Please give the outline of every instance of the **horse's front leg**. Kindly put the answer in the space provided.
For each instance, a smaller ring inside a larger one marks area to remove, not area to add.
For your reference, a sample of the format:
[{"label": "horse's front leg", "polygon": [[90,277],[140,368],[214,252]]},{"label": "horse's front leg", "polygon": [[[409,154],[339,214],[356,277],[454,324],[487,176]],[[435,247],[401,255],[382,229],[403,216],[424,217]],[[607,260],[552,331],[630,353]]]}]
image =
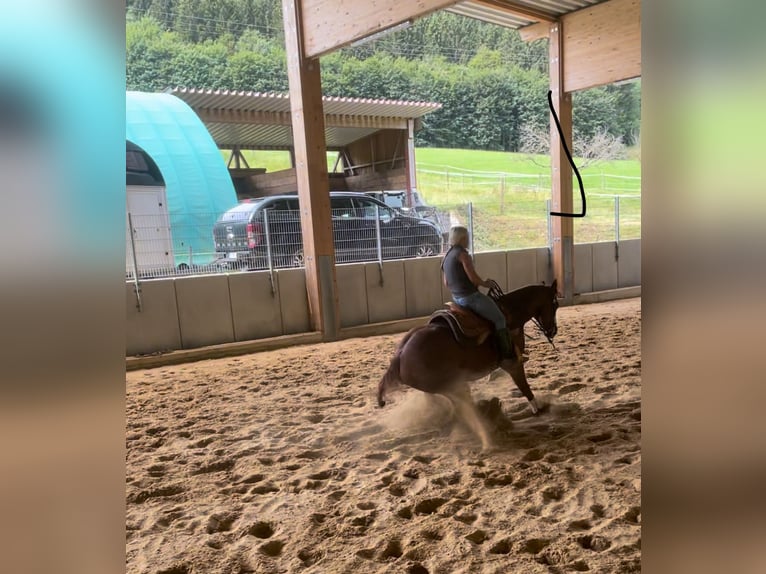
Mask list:
[{"label": "horse's front leg", "polygon": [[502,369],[506,371],[512,378],[517,387],[528,401],[533,414],[538,415],[540,411],[540,408],[531,390],[526,377],[523,361],[521,360],[516,360],[512,361],[505,361],[502,365]]}]

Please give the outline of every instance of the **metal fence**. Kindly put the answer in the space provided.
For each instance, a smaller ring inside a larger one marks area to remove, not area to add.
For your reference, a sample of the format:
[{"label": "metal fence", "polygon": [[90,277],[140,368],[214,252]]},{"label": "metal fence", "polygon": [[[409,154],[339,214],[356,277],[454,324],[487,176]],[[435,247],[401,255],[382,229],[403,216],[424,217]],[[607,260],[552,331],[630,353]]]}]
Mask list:
[{"label": "metal fence", "polygon": [[[170,225],[168,217],[130,213],[127,218],[126,257],[126,278],[141,279],[247,270],[272,269],[303,266],[304,261],[300,214],[299,210],[263,209],[247,209],[248,204],[241,204],[237,210],[231,210],[216,217],[206,214],[189,217],[189,223]],[[433,256],[444,252],[450,225],[464,222],[452,219],[449,212],[434,208],[406,210],[367,206],[367,208],[332,209],[332,224],[336,263],[347,263]],[[205,221],[200,228],[197,220]]]},{"label": "metal fence", "polygon": [[[302,267],[304,262],[300,215],[298,210],[256,209],[255,205],[242,204],[223,214],[192,214],[182,220],[176,215],[172,227],[168,216],[128,214],[126,244],[126,277],[130,280],[251,270]],[[530,198],[524,194],[508,193],[501,200],[448,204],[404,210],[372,206],[332,210],[333,234],[337,263],[375,261],[439,255],[446,251],[449,230],[454,224],[469,227],[472,252],[478,252],[550,246],[552,225],[550,200],[542,197]],[[594,193],[588,195],[588,217],[575,220],[575,239],[579,243],[640,238],[640,195],[611,195]]]}]

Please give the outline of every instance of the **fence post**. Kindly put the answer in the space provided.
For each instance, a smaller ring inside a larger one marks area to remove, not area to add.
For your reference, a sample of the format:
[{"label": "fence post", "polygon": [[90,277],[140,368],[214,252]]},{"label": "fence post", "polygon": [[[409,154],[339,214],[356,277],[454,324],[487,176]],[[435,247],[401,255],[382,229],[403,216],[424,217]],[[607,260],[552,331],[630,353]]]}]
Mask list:
[{"label": "fence post", "polygon": [[614,196],[615,214],[615,260],[619,259],[620,230],[620,195]]},{"label": "fence post", "polygon": [[548,257],[548,264],[551,269],[552,267],[552,259],[553,239],[552,220],[551,211],[552,207],[550,199],[546,199],[546,209],[547,231]]},{"label": "fence post", "polygon": [[468,225],[470,242],[469,245],[469,250],[472,257],[474,256],[474,236],[473,215],[473,211],[472,202],[468,202]]},{"label": "fence post", "polygon": [[383,268],[382,263],[382,241],[381,237],[380,216],[380,211],[379,206],[375,203],[376,218],[375,216],[376,244],[376,248],[379,271],[379,280],[380,286],[383,286],[384,282]]},{"label": "fence post", "polygon": [[138,268],[134,232],[134,228],[132,220],[132,215],[129,211],[128,216],[128,222],[130,237],[132,258],[134,286],[134,291],[136,298],[136,306],[139,312],[142,312],[142,306],[141,293],[138,275]]},{"label": "fence post", "polygon": [[504,175],[501,179],[500,196],[500,214],[503,215],[504,213],[504,206],[505,184],[505,177]]},{"label": "fence post", "polygon": [[264,231],[266,240],[267,254],[267,260],[271,292],[273,297],[276,291],[273,275],[273,268],[271,239],[269,219],[269,209],[264,209]]}]

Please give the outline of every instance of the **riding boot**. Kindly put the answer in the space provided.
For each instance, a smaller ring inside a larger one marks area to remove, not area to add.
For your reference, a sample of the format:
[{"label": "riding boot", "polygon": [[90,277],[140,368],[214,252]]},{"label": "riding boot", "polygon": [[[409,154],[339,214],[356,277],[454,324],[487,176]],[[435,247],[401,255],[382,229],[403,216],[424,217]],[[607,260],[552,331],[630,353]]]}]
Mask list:
[{"label": "riding boot", "polygon": [[510,334],[507,328],[498,330],[494,332],[501,358],[502,361],[507,359],[514,360],[517,358],[514,345],[511,343]]}]

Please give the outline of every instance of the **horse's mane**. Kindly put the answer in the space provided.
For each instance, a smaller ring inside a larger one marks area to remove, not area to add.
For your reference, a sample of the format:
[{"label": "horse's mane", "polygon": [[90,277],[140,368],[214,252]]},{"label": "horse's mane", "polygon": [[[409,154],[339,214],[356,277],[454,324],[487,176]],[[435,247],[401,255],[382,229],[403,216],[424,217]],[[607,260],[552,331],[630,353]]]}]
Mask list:
[{"label": "horse's mane", "polygon": [[500,299],[503,303],[512,304],[524,299],[545,289],[549,289],[552,287],[542,284],[529,284],[504,294]]}]

